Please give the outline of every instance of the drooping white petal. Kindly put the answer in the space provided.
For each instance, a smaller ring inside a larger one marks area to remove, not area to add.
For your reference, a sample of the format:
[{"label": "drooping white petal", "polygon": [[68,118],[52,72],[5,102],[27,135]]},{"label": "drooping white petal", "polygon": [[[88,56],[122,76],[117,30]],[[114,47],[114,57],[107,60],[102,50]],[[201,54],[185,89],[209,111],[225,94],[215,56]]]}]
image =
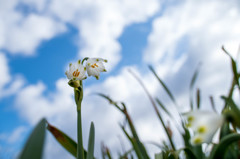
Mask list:
[{"label": "drooping white petal", "polygon": [[104,66],[103,62],[107,62],[107,60],[100,58],[89,58],[86,62],[86,67],[88,75],[89,76],[93,76],[97,78],[98,79],[100,75],[100,72],[106,72],[106,70]]},{"label": "drooping white petal", "polygon": [[219,116],[219,115],[213,112],[205,111],[198,110],[196,111],[191,111],[183,114],[183,115],[186,119],[188,121],[186,121],[189,128],[191,128],[195,130],[198,125],[205,122],[205,120],[209,120],[209,119],[213,118],[213,119]]},{"label": "drooping white petal", "polygon": [[64,73],[66,74],[68,79],[71,80],[81,80],[86,79],[86,71],[84,67],[80,62],[79,60],[77,63],[71,64],[69,66],[69,70]]},{"label": "drooping white petal", "polygon": [[199,111],[194,111],[186,113],[184,115],[187,119],[187,123],[188,127],[192,129],[194,133],[194,135],[191,139],[191,142],[192,144],[209,143],[211,142],[214,135],[220,126],[223,124],[224,118],[223,116],[213,112],[203,111],[201,111],[197,110]]}]

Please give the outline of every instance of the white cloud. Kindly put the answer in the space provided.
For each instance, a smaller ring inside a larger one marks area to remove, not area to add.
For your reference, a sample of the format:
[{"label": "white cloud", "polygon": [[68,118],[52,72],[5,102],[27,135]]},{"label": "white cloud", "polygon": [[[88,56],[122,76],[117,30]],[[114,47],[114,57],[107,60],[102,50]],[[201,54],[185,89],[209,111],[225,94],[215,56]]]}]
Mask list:
[{"label": "white cloud", "polygon": [[12,132],[13,133],[8,136],[8,141],[11,145],[11,143],[15,143],[15,142],[19,141],[19,140],[23,135],[23,133],[25,133],[27,129],[25,128],[27,127],[21,126],[17,128]]},{"label": "white cloud", "polygon": [[8,50],[13,53],[17,53],[21,52],[24,54],[28,55],[33,54],[35,50],[38,46],[43,40],[47,40],[51,38],[55,35],[65,30],[65,27],[59,23],[55,22],[51,19],[47,17],[32,14],[24,18],[24,20],[17,23],[21,23],[18,25],[14,25],[12,28],[6,29],[6,32],[10,34],[8,35],[7,35],[4,48]]},{"label": "white cloud", "polygon": [[11,78],[9,73],[9,69],[7,64],[7,60],[6,56],[2,53],[0,53],[0,69],[1,67],[0,72],[0,77],[1,75],[0,84],[0,89],[2,89],[4,85],[8,83],[9,82]]},{"label": "white cloud", "polygon": [[[225,1],[193,1],[187,0],[174,5],[166,9],[164,13],[153,21],[153,29],[148,38],[148,44],[144,53],[144,62],[154,64],[158,72],[165,81],[168,81],[170,88],[174,91],[177,96],[187,93],[189,86],[186,84],[189,83],[194,70],[199,62],[203,62],[203,66],[201,67],[200,74],[197,86],[201,88],[204,99],[207,101],[209,95],[213,94],[217,98],[222,94],[226,94],[231,80],[230,62],[228,58],[221,49],[221,45],[226,45],[226,48],[230,51],[235,51],[229,53],[236,55],[240,40],[239,36],[240,34],[240,24],[238,20],[240,10],[238,6],[238,1],[232,0],[227,2]],[[179,66],[178,71],[173,71],[172,66],[176,66],[179,60],[184,62]]]},{"label": "white cloud", "polygon": [[[171,7],[166,10],[163,15],[155,19],[153,23],[153,30],[148,39],[148,46],[145,52],[144,56],[145,62],[155,63],[160,62],[164,59],[166,62],[167,60],[175,57],[177,53],[183,46],[179,46],[179,42],[185,38],[188,44],[187,48],[190,48],[189,52],[195,50],[195,54],[199,56],[205,57],[211,53],[215,50],[220,48],[222,44],[233,43],[239,43],[240,39],[239,38],[240,31],[236,28],[239,28],[240,24],[237,20],[239,17],[239,9],[236,1],[232,0],[231,3],[223,1],[219,2],[220,1],[185,1],[179,5],[175,5]],[[218,10],[218,12],[213,12],[214,10]]]},{"label": "white cloud", "polygon": [[0,149],[1,154],[0,157],[3,158],[16,158],[18,155],[20,151],[19,147],[23,141],[26,137],[26,133],[29,129],[27,127],[23,126],[18,126],[13,131],[6,133],[8,132],[1,132],[0,135],[0,140],[1,144]]},{"label": "white cloud", "polygon": [[[118,39],[122,33],[125,27],[133,23],[144,22],[150,17],[154,15],[159,9],[160,1],[154,0],[137,0],[131,1],[123,0],[107,1],[109,0],[101,1],[83,1],[85,0],[80,1],[70,0],[72,1],[65,0],[60,3],[56,0],[55,0],[50,3],[50,7],[49,11],[54,15],[55,15],[62,20],[71,23],[79,29],[80,44],[79,42],[80,49],[79,54],[80,57],[100,57],[108,59],[111,66],[106,69],[111,70],[120,61],[121,57],[120,50],[121,52],[121,47],[118,41]],[[64,12],[61,10],[68,10]]]},{"label": "white cloud", "polygon": [[22,0],[18,1],[21,2],[18,4],[23,5],[25,5],[25,7],[27,6],[31,8],[31,9],[36,11],[40,13],[43,13],[45,8],[46,8],[47,5],[49,1],[47,0],[37,0],[39,1],[31,0]]},{"label": "white cloud", "polygon": [[[69,111],[72,112],[71,109],[73,107],[74,103],[72,99],[73,94],[72,93],[70,88],[68,87],[67,82],[65,79],[59,79],[56,83],[56,92],[51,93],[47,92],[46,90],[46,86],[42,83],[40,82],[35,85],[31,85],[27,86],[20,91],[18,93],[16,99],[16,104],[17,108],[19,111],[21,116],[25,118],[29,123],[34,124],[39,121],[42,117],[48,117],[53,118],[56,120],[64,121],[65,120],[56,118],[56,114],[57,116],[59,112],[64,112],[69,113]],[[45,92],[50,93],[44,96]]]},{"label": "white cloud", "polygon": [[18,54],[31,55],[35,53],[35,50],[43,40],[48,40],[60,33],[66,30],[65,26],[61,23],[58,22],[52,18],[45,15],[41,15],[36,13],[31,12],[25,16],[24,13],[17,9],[21,3],[17,1],[1,1],[0,28],[0,48],[5,49],[11,53],[15,54],[18,53]]},{"label": "white cloud", "polygon": [[8,64],[8,60],[6,56],[2,53],[0,53],[0,78],[1,76],[0,81],[0,99],[7,96],[12,95],[18,91],[23,85],[24,84],[24,80],[21,76],[17,75],[13,76],[10,75],[10,72]]},{"label": "white cloud", "polygon": [[5,49],[11,53],[16,54],[32,55],[43,40],[48,40],[62,32],[66,31],[65,23],[74,25],[79,31],[79,57],[100,57],[109,59],[110,63],[110,67],[106,68],[110,71],[121,60],[121,47],[118,41],[119,38],[126,27],[131,24],[145,21],[156,13],[160,7],[161,2],[157,0],[135,0],[130,2],[126,0],[104,1],[97,1],[73,0],[69,1],[65,0],[60,3],[55,0],[51,1],[41,0],[37,1],[29,0],[20,0],[22,1],[2,2],[1,6],[0,29],[0,48]]},{"label": "white cloud", "polygon": [[[38,122],[41,118],[46,117],[48,121],[52,124],[56,126],[68,134],[76,140],[76,107],[74,103],[73,96],[73,91],[68,85],[66,79],[59,79],[56,83],[56,92],[49,92],[44,84],[40,82],[34,85],[29,85],[19,91],[16,95],[16,108],[20,114],[20,116],[33,126]],[[48,134],[46,142],[45,154],[46,158],[65,158],[63,157],[71,158],[71,155],[62,148],[55,140],[52,135]]]}]

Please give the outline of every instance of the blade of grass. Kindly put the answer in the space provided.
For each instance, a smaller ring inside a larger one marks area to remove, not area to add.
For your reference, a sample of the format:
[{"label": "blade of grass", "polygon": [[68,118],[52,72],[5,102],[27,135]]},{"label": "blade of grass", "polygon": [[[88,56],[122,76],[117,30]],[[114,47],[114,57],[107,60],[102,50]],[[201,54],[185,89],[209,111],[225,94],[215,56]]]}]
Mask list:
[{"label": "blade of grass", "polygon": [[214,96],[210,96],[209,98],[211,103],[211,106],[214,112],[217,112],[215,105],[215,103],[213,97]]},{"label": "blade of grass", "polygon": [[131,152],[132,154],[133,149],[131,148],[130,150],[126,151],[123,155],[119,156],[119,159],[128,159],[127,155],[128,156]]},{"label": "blade of grass", "polygon": [[147,153],[146,149],[143,144],[140,140],[136,131],[135,127],[131,118],[124,103],[121,103],[123,107],[123,111],[125,115],[125,116],[128,121],[130,128],[131,131],[134,138],[135,141],[136,139],[137,146],[138,146],[140,150],[142,155],[143,155],[144,159],[148,159],[149,157]]},{"label": "blade of grass", "polygon": [[166,133],[168,137],[168,138],[173,150],[175,150],[175,147],[171,137],[163,120],[161,116],[159,111],[158,110],[156,105],[152,97],[143,83],[136,75],[137,74],[133,73],[130,69],[129,71],[133,76],[139,83],[142,87],[147,95],[149,99],[152,104],[152,106],[153,106],[156,113],[158,117],[159,118],[162,125],[163,126]]},{"label": "blade of grass", "polygon": [[47,129],[49,130],[49,131],[62,146],[70,153],[75,157],[77,157],[77,143],[72,139],[60,130],[48,123]]},{"label": "blade of grass", "polygon": [[[240,111],[238,107],[231,98],[227,98],[223,96],[221,98],[225,100],[226,102],[227,103],[228,103],[230,108],[232,108],[228,111],[226,111],[226,114],[230,116],[232,121],[231,122],[239,128],[240,128]],[[227,114],[228,113],[230,114]]]},{"label": "blade of grass", "polygon": [[135,139],[131,137],[130,136],[127,132],[123,126],[121,126],[122,129],[124,133],[127,137],[128,139],[131,143],[133,147],[133,149],[134,149],[136,154],[139,159],[144,159],[144,158],[138,145],[136,142],[136,139]]},{"label": "blade of grass", "polygon": [[199,74],[199,68],[200,70],[201,63],[199,63],[196,70],[195,71],[193,77],[192,77],[189,90],[190,94],[190,107],[192,111],[193,109],[193,98],[192,100],[193,96],[192,98],[193,90],[193,88],[197,78]]},{"label": "blade of grass", "polygon": [[165,110],[163,111],[171,117],[173,116],[170,114],[170,113],[165,107],[162,103],[157,97],[156,100],[156,101],[158,105],[163,109],[161,110]]},{"label": "blade of grass", "polygon": [[210,155],[209,159],[223,159],[228,146],[235,142],[240,140],[240,134],[239,134],[233,133],[235,134],[230,134],[222,138],[222,139],[219,144],[214,147]]},{"label": "blade of grass", "polygon": [[106,155],[108,159],[112,159],[112,156],[108,147],[104,146],[103,142],[101,146],[102,158],[105,159]]},{"label": "blade of grass", "polygon": [[180,149],[180,150],[185,152],[188,157],[188,158],[193,159],[197,159],[196,155],[192,152],[192,150],[186,147],[187,148],[184,148]]},{"label": "blade of grass", "polygon": [[42,157],[44,145],[45,138],[46,120],[44,117],[36,126],[30,135],[24,147],[24,148],[19,157],[19,159],[41,159]]},{"label": "blade of grass", "polygon": [[110,103],[111,104],[113,105],[124,114],[129,124],[130,128],[131,131],[133,135],[135,140],[136,140],[137,145],[139,148],[141,153],[144,157],[144,159],[145,159],[149,158],[146,150],[144,146],[141,141],[140,141],[135,128],[130,116],[127,111],[125,104],[123,102],[121,103],[123,108],[120,108],[119,105],[118,106],[116,102],[115,102],[109,97],[101,93],[96,93],[100,96],[108,100]]},{"label": "blade of grass", "polygon": [[89,136],[88,148],[87,159],[93,159],[94,157],[94,147],[95,135],[95,131],[93,122],[91,122],[91,124]]},{"label": "blade of grass", "polygon": [[224,47],[225,46],[222,46],[222,50],[230,57],[232,66],[233,76],[234,74],[234,79],[237,85],[239,90],[240,90],[239,80],[239,76],[237,70],[237,65],[235,61],[232,56],[228,53]]},{"label": "blade of grass", "polygon": [[124,111],[117,105],[117,102],[115,102],[109,97],[102,93],[95,93],[98,95],[101,97],[102,97],[108,100],[110,104],[114,105],[116,108],[122,112]]},{"label": "blade of grass", "polygon": [[201,108],[200,107],[201,98],[200,93],[200,89],[197,89],[196,97],[197,101],[197,109]]},{"label": "blade of grass", "polygon": [[175,105],[177,106],[177,103],[173,95],[166,85],[157,74],[153,68],[153,67],[149,65],[149,68],[158,80],[163,87],[166,92]]}]

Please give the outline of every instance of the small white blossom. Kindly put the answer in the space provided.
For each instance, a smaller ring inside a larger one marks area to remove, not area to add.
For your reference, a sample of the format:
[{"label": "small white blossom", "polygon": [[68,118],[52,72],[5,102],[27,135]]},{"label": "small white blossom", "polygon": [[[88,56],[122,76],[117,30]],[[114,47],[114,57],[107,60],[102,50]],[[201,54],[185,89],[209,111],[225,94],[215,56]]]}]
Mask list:
[{"label": "small white blossom", "polygon": [[74,64],[70,63],[69,66],[69,70],[65,72],[66,75],[69,80],[81,80],[86,79],[86,68],[82,65],[80,60],[78,60],[78,62]]},{"label": "small white blossom", "polygon": [[86,62],[86,67],[88,75],[89,76],[93,76],[97,78],[95,79],[99,79],[100,73],[101,72],[106,72],[106,70],[104,66],[103,62],[107,62],[107,60],[100,58],[89,58]]},{"label": "small white blossom", "polygon": [[213,112],[203,111],[199,111],[192,111],[184,114],[187,120],[187,127],[191,128],[193,130],[194,134],[195,135],[191,138],[191,142],[194,146],[195,145],[203,143],[209,143],[211,142],[214,135],[220,126],[223,124],[224,118],[223,116]]}]

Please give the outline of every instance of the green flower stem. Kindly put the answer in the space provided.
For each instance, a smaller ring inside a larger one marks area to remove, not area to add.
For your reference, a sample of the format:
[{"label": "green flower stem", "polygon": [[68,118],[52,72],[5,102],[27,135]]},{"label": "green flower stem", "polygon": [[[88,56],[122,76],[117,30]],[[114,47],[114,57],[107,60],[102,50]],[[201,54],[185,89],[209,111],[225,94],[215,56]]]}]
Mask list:
[{"label": "green flower stem", "polygon": [[84,152],[83,145],[82,132],[82,128],[81,113],[81,105],[80,103],[77,107],[77,132],[78,136],[77,141],[78,141],[77,148],[77,159],[84,159]]},{"label": "green flower stem", "polygon": [[80,81],[80,87],[74,89],[75,99],[75,100],[77,107],[77,142],[78,140],[77,149],[77,159],[84,159],[84,151],[83,144],[82,131],[82,127],[81,110],[81,105],[83,97],[83,90],[82,81]]}]

